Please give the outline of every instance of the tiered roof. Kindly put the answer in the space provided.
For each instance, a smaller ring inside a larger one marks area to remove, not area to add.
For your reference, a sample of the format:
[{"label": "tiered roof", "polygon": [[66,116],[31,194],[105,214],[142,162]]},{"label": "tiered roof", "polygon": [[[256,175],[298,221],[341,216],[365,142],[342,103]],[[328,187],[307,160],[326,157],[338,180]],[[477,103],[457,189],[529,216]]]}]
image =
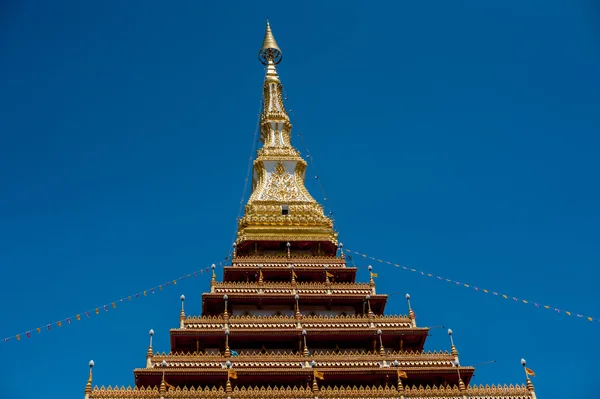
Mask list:
[{"label": "tiered roof", "polygon": [[261,117],[261,147],[254,165],[253,192],[240,222],[231,265],[224,267],[223,280],[218,282],[214,270],[209,292],[202,294],[202,316],[186,316],[182,305],[179,327],[170,330],[170,353],[154,353],[151,342],[146,357],[146,367],[134,369],[136,388],[92,388],[91,370],[85,393],[85,399],[150,398],[257,398],[340,398],[475,398],[536,399],[531,380],[521,386],[469,386],[475,368],[460,366],[458,352],[452,343],[450,352],[426,352],[422,350],[430,329],[418,326],[409,302],[408,315],[384,315],[388,296],[377,292],[372,273],[369,283],[356,283],[356,268],[347,266],[332,222],[304,187],[305,162],[291,143],[291,125],[283,103],[282,88],[276,69],[282,54],[267,23],[267,30],[259,58],[267,67],[264,89],[264,108]]}]

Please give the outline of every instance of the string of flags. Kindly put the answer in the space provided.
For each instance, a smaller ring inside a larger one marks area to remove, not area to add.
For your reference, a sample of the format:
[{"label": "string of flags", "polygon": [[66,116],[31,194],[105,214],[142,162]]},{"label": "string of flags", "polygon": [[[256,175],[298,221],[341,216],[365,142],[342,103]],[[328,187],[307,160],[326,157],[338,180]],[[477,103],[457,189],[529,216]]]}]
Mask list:
[{"label": "string of flags", "polygon": [[[534,306],[537,308],[550,310],[558,314],[563,314],[567,316],[583,319],[593,323],[600,323],[600,319],[582,314],[569,311],[564,309],[538,303],[499,292],[493,291],[472,285],[467,283],[461,282],[413,268],[411,268],[377,258],[358,252],[347,249],[343,250],[349,254],[355,254],[361,256],[365,259],[369,259],[373,261],[390,265],[408,271],[419,274],[425,277],[437,279],[437,280],[453,284],[481,293],[488,294],[507,300],[511,300],[515,302]],[[377,277],[376,273],[371,273],[372,277]]]},{"label": "string of flags", "polygon": [[[74,315],[18,334],[4,338],[2,342],[6,343],[12,340],[20,341],[24,338],[27,339],[32,337],[33,335],[42,333],[44,331],[52,331],[53,328],[59,328],[71,324],[76,321],[80,321],[83,319],[89,318],[95,315],[99,315],[103,312],[107,312],[111,309],[116,309],[117,305],[137,299],[140,299],[159,292],[166,288],[176,285],[180,281],[201,275],[210,274],[210,267],[206,267],[187,274],[142,291],[137,292],[119,299]],[[219,262],[219,266],[222,266],[223,262]]]},{"label": "string of flags", "polygon": [[[2,342],[6,343],[14,339],[20,341],[24,338],[31,338],[34,334],[39,334],[44,331],[50,331],[54,328],[72,324],[75,321],[80,321],[85,318],[89,318],[102,312],[108,312],[111,308],[116,309],[118,304],[120,304],[145,297],[149,294],[155,294],[172,285],[177,285],[177,282],[194,277],[199,275],[210,274],[210,267],[206,267],[192,272],[172,280],[167,281],[162,284],[135,293],[105,304],[43,326],[11,336],[3,338]],[[563,309],[541,304],[520,298],[478,287],[413,268],[411,268],[377,258],[355,251],[348,249],[343,250],[348,254],[355,254],[374,261],[386,264],[427,277],[435,279],[473,290],[480,293],[489,294],[519,303],[532,305],[538,308],[542,308],[554,311],[556,313],[583,319],[593,323],[600,323],[600,319],[569,311]],[[371,278],[377,278],[378,274],[369,270]],[[219,266],[223,267],[223,262],[219,262]],[[332,277],[329,272],[327,277]],[[229,257],[225,259],[228,261]]]}]

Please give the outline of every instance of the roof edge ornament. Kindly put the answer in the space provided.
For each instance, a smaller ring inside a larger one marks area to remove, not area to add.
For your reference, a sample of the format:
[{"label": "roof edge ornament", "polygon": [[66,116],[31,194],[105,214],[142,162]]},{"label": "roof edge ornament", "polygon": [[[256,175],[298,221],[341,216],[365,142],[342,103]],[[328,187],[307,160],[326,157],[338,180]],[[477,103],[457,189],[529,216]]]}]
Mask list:
[{"label": "roof edge ornament", "polygon": [[267,65],[270,61],[276,65],[280,63],[282,59],[282,51],[278,46],[272,33],[270,25],[267,19],[266,25],[266,29],[264,38],[262,46],[258,54],[258,59],[263,65]]}]

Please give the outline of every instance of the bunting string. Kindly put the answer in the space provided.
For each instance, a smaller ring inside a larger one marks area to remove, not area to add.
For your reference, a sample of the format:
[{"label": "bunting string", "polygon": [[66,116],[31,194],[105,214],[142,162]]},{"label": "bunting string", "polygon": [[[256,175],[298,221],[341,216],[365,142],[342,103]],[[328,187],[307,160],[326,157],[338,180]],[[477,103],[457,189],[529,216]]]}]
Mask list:
[{"label": "bunting string", "polygon": [[[45,331],[52,331],[53,328],[58,328],[70,325],[74,322],[83,320],[102,313],[107,312],[112,309],[116,309],[118,305],[146,297],[158,293],[171,286],[175,286],[181,281],[188,279],[197,277],[200,275],[207,275],[211,276],[211,267],[206,267],[181,276],[158,285],[123,297],[100,306],[95,307],[79,313],[45,325],[42,325],[33,329],[10,336],[4,338],[2,342],[7,343],[13,340],[19,341],[30,338],[36,334],[39,334]],[[219,262],[219,267],[223,267],[223,262]]]},{"label": "bunting string", "polygon": [[[546,309],[552,311],[557,314],[563,314],[570,317],[574,317],[588,321],[592,323],[600,323],[600,319],[579,313],[569,311],[562,308],[558,308],[548,305],[542,304],[521,298],[475,286],[471,284],[458,281],[423,271],[418,269],[412,268],[388,261],[377,258],[355,251],[348,249],[343,249],[347,253],[362,256],[365,260],[367,259],[384,264],[390,265],[406,271],[419,274],[425,277],[434,279],[468,289],[476,292],[495,296],[507,300],[511,300],[517,303],[533,306],[539,309]],[[351,255],[349,260],[352,260]]]}]

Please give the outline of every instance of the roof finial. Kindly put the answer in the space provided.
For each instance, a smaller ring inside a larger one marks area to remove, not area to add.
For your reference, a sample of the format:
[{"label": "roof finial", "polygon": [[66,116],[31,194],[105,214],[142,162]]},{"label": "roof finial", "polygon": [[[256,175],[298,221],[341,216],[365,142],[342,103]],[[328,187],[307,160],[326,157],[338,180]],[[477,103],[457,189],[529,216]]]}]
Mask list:
[{"label": "roof finial", "polygon": [[161,367],[163,368],[162,373],[162,378],[159,389],[160,397],[162,399],[164,399],[167,389],[167,387],[165,379],[165,368],[167,367],[167,363],[164,359],[161,363]]},{"label": "roof finial", "polygon": [[181,304],[180,321],[180,328],[184,328],[185,314],[184,309],[184,305],[185,297],[183,294],[180,296]]},{"label": "roof finial", "polygon": [[268,19],[266,25],[266,30],[265,35],[262,46],[258,54],[259,61],[264,65],[267,65],[270,61],[274,64],[278,64],[282,59],[282,53],[276,42],[271,30],[271,28]]},{"label": "roof finial", "polygon": [[534,399],[536,398],[533,384],[530,379],[529,376],[535,376],[535,372],[531,369],[526,367],[526,363],[525,359],[521,359],[521,365],[523,366],[526,377],[526,384],[527,388],[531,393],[532,398]]},{"label": "roof finial", "polygon": [[89,399],[89,397],[92,392],[92,370],[94,366],[94,362],[92,359],[89,363],[89,376],[88,380],[86,384],[85,393],[85,399]]},{"label": "roof finial", "polygon": [[211,266],[212,271],[211,282],[210,281],[211,292],[214,292],[214,287],[216,284],[216,271],[215,273],[216,266],[217,265],[213,264]]},{"label": "roof finial", "polygon": [[381,356],[385,356],[386,354],[385,348],[384,348],[382,340],[382,331],[383,330],[379,329],[377,330],[377,334],[379,338],[380,347],[380,351],[379,352]]},{"label": "roof finial", "polygon": [[224,304],[224,308],[223,317],[227,325],[229,318],[228,309],[227,311],[228,303],[228,295],[226,294],[224,295],[223,296]]},{"label": "roof finial", "polygon": [[302,331],[303,343],[304,343],[303,354],[306,358],[307,357],[310,355],[310,352],[307,346],[306,338],[307,332],[304,328]]},{"label": "roof finial", "polygon": [[448,329],[448,334],[450,339],[451,345],[451,353],[454,357],[456,362],[458,362],[459,361],[458,352],[454,344],[453,337],[452,338],[453,333],[451,329]]},{"label": "roof finial", "polygon": [[146,368],[152,368],[152,361],[153,351],[152,342],[154,333],[154,329],[150,329],[149,334],[150,338],[150,342],[148,350],[146,356]]},{"label": "roof finial", "polygon": [[406,293],[406,298],[408,305],[409,312],[408,313],[409,319],[411,319],[412,326],[416,328],[417,327],[416,322],[416,316],[413,310],[412,309],[410,301],[410,294]]},{"label": "roof finial", "polygon": [[295,303],[295,315],[296,319],[300,319],[302,318],[300,313],[299,304],[299,300],[300,296],[297,294],[294,295]]}]

